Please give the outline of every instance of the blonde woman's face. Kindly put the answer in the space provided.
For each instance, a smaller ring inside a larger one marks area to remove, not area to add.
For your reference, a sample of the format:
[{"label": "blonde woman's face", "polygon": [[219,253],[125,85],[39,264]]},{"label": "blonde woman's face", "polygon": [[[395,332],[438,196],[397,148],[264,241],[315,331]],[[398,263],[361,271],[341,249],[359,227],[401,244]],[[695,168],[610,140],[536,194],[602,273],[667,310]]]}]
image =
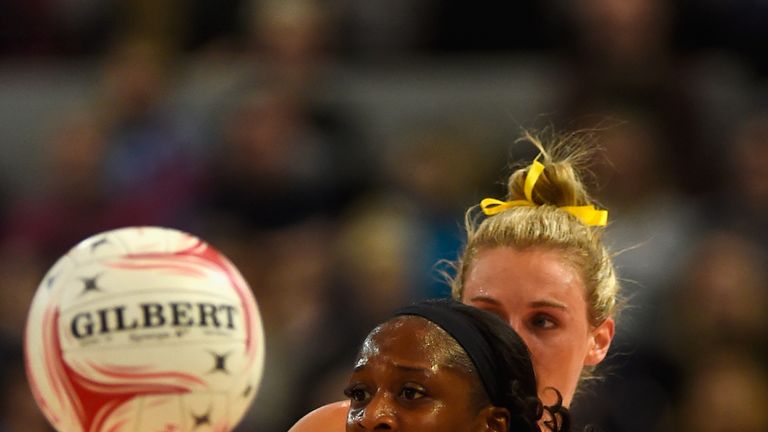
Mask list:
[{"label": "blonde woman's face", "polygon": [[506,247],[496,247],[482,250],[478,253],[466,276],[462,301],[470,305],[487,310],[500,316],[523,338],[531,352],[540,396],[547,405],[553,403],[556,398],[553,392],[544,391],[549,387],[555,387],[562,395],[564,405],[569,405],[577,387],[583,366],[598,364],[605,357],[614,331],[613,319],[609,319],[597,326],[592,326],[589,321],[585,286],[579,272],[565,259],[560,251],[542,248],[529,248],[522,250]]}]

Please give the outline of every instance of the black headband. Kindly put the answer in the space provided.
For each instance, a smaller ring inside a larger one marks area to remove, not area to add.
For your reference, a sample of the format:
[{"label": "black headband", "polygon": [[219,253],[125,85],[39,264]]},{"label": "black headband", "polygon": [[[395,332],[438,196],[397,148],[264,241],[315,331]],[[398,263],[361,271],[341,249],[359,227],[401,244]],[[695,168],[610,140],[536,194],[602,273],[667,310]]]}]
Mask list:
[{"label": "black headband", "polygon": [[408,315],[421,317],[430,321],[442,328],[464,349],[474,365],[492,404],[496,406],[506,406],[506,391],[502,385],[504,380],[499,378],[505,376],[503,367],[499,366],[494,351],[480,330],[462,314],[454,312],[450,309],[445,307],[446,303],[438,304],[421,303],[398,309],[394,312],[394,316]]}]

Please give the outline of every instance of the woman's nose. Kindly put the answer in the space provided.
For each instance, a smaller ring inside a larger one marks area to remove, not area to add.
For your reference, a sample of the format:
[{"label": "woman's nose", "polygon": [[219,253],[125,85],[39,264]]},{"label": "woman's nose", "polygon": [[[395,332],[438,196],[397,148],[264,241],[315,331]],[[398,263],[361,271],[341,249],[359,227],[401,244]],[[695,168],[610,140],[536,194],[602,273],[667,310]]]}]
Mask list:
[{"label": "woman's nose", "polygon": [[521,334],[524,329],[522,321],[513,317],[509,317],[507,320],[508,325],[513,329],[516,333]]},{"label": "woman's nose", "polygon": [[397,413],[392,396],[385,393],[378,393],[373,397],[369,403],[364,409],[360,420],[360,424],[364,430],[373,431],[398,431]]}]

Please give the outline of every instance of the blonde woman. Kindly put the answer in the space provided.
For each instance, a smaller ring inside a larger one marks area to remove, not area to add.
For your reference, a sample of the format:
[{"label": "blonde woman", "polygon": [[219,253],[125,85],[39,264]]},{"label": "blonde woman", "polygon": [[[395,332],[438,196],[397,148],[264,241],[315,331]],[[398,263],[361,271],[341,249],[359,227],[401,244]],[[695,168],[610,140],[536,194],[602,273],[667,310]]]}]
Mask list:
[{"label": "blonde woman", "polygon": [[[537,146],[541,153],[532,163],[513,172],[509,179],[507,200],[484,199],[479,207],[484,214],[479,220],[475,207],[467,212],[467,243],[456,266],[457,274],[452,283],[453,297],[462,302],[494,313],[510,325],[523,339],[530,350],[536,375],[540,398],[547,404],[555,403],[553,394],[544,390],[553,387],[561,393],[564,407],[570,405],[582,377],[605,358],[615,332],[614,317],[618,303],[619,285],[611,257],[601,238],[607,219],[607,211],[595,208],[582,179],[582,164],[591,157],[591,149],[581,135],[569,135],[544,142],[526,133],[525,139]],[[346,401],[324,406],[304,417],[289,431],[344,431],[350,403]]]}]

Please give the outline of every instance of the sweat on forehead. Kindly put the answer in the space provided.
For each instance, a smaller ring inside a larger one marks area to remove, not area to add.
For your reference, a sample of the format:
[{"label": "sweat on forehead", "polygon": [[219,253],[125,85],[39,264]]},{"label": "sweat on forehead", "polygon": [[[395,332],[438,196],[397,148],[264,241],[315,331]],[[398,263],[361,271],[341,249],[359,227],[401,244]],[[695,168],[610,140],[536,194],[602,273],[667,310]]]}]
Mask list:
[{"label": "sweat on forehead", "polygon": [[415,361],[424,361],[435,367],[455,367],[471,373],[474,369],[466,354],[459,344],[444,330],[437,325],[424,318],[416,316],[397,316],[381,324],[369,333],[364,342],[358,355],[356,364],[359,365],[372,355],[386,355],[391,351],[402,351],[403,347],[407,348]]}]

